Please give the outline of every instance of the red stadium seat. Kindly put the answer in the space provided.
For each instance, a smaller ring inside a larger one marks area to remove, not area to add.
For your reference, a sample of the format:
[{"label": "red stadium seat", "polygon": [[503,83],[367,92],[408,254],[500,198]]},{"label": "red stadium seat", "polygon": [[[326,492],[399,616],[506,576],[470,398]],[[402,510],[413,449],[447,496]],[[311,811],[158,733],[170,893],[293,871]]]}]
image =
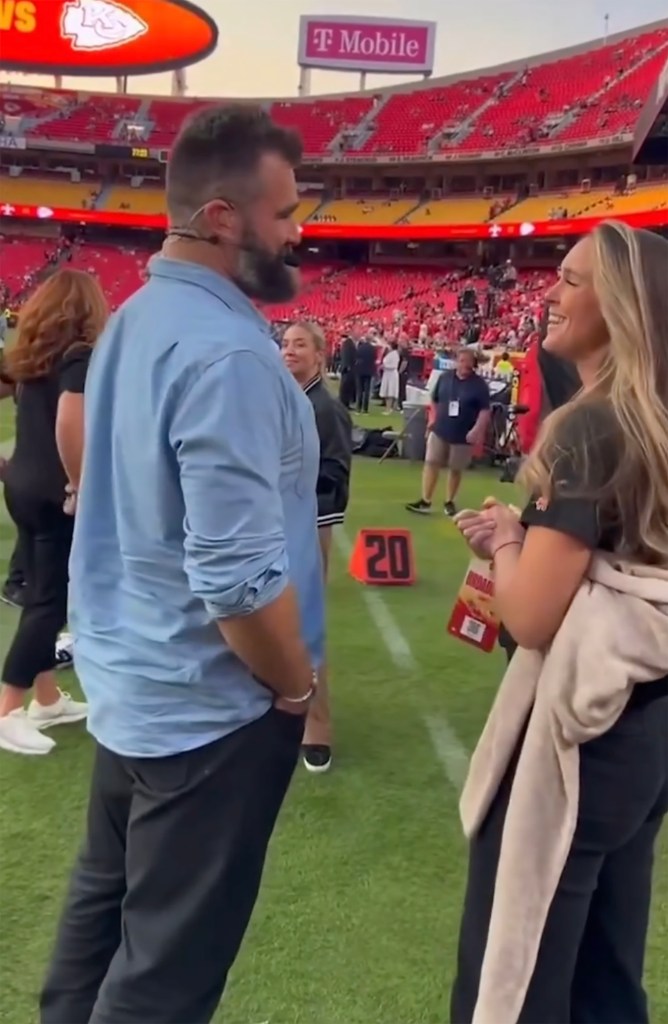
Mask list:
[{"label": "red stadium seat", "polygon": [[430,141],[445,129],[455,130],[484,103],[490,100],[497,88],[513,76],[509,73],[502,73],[445,85],[439,88],[417,89],[389,96],[373,120],[375,130],[357,152],[364,154],[388,153],[410,155],[426,151]]},{"label": "red stadium seat", "polygon": [[340,99],[328,100],[315,99],[306,103],[292,102],[275,102],[270,109],[271,117],[281,125],[297,130],[302,136],[305,154],[316,156],[329,150],[337,135],[344,129],[355,128],[373,107],[373,98],[366,96],[351,96]]},{"label": "red stadium seat", "polygon": [[121,133],[126,121],[132,121],[137,114],[141,103],[139,98],[130,96],[98,95],[87,97],[83,102],[73,101],[61,108],[44,110],[43,120],[26,130],[26,138],[30,139],[43,138],[51,140],[59,140],[103,142],[125,141],[126,136]]},{"label": "red stadium seat", "polygon": [[149,104],[145,119],[150,126],[146,136],[151,146],[169,149],[173,143],[177,133],[184,119],[203,107],[211,105],[214,101],[179,102],[172,99],[154,99]]},{"label": "red stadium seat", "polygon": [[[631,103],[639,103],[634,116],[623,119],[628,131],[632,127],[667,54],[668,32],[660,30],[589,50],[570,57],[540,63],[517,73],[512,84],[505,94],[475,119],[471,132],[455,144],[458,151],[472,152],[534,145],[542,140],[548,143],[615,134],[619,129],[610,124],[599,125],[601,109],[620,92],[629,95]],[[639,65],[637,72],[627,73],[634,65]]]},{"label": "red stadium seat", "polygon": [[[534,58],[514,70],[490,71],[425,86],[421,84],[398,91],[325,98],[268,101],[265,105],[279,123],[297,129],[303,137],[305,154],[310,157],[341,154],[414,156],[449,151],[469,153],[584,140],[631,131],[668,54],[668,29],[661,28],[637,33],[607,45],[589,44],[570,56]],[[27,90],[5,85],[0,86],[0,111],[31,119],[22,131],[27,138],[100,142],[145,141],[154,147],[169,149],[184,118],[197,109],[220,100],[144,99],[129,96],[81,94],[69,91]]]},{"label": "red stadium seat", "polygon": [[109,245],[77,245],[74,249],[70,266],[96,275],[112,309],[117,308],[135,291],[141,286],[148,253],[144,250],[137,250]]}]

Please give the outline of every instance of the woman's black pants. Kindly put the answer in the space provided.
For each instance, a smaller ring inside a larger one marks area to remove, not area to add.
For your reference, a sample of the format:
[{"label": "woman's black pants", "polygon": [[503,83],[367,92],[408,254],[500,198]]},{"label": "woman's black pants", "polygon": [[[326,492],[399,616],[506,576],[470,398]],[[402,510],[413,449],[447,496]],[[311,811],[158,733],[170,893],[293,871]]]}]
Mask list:
[{"label": "woman's black pants", "polygon": [[[668,695],[665,681],[637,686],[631,704],[610,731],[580,748],[580,808],[574,841],[550,909],[530,986],[517,1024],[646,1024],[649,1019],[642,978],[650,905],[654,844],[668,806]],[[504,822],[519,753],[518,749],[488,815],[470,847],[469,873],[459,940],[457,975],[451,999],[451,1024],[470,1024],[475,1008],[490,919]]]},{"label": "woman's black pants", "polygon": [[23,587],[25,582],[24,563],[25,561],[18,536],[15,545],[8,567],[6,582],[6,586],[19,587]]},{"label": "woman's black pants", "polygon": [[16,687],[29,689],[39,673],[52,669],[54,665],[54,651],[57,637],[67,620],[68,566],[74,522],[73,517],[66,515],[58,503],[41,500],[6,484],[5,498],[8,511],[16,525],[25,578],[24,602],[17,629],[6,656],[1,681]]}]

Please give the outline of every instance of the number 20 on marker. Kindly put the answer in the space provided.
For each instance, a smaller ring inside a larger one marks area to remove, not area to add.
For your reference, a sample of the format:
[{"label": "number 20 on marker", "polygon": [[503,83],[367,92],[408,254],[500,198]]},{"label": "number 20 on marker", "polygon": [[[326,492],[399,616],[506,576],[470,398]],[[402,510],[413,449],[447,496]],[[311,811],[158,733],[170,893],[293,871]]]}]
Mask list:
[{"label": "number 20 on marker", "polygon": [[350,562],[350,574],[358,581],[368,585],[406,586],[415,583],[415,568],[410,531],[398,529],[363,529],[357,536]]}]

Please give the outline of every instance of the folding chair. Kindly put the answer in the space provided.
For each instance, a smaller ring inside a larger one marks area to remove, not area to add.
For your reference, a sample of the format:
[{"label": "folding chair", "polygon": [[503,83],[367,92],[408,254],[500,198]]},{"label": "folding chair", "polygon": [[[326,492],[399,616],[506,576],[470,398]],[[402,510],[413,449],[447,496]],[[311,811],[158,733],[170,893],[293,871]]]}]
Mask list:
[{"label": "folding chair", "polygon": [[387,458],[391,456],[395,450],[400,454],[399,447],[408,434],[411,425],[413,421],[423,410],[421,406],[416,406],[408,417],[404,422],[400,430],[388,429],[383,431],[381,436],[385,439],[391,439],[392,442],[380,458],[379,463],[381,463]]}]

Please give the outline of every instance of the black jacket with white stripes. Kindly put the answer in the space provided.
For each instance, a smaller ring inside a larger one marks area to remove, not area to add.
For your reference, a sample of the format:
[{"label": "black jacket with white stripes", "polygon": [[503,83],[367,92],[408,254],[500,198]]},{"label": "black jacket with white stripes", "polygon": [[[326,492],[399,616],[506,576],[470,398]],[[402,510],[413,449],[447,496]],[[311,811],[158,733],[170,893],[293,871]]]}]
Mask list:
[{"label": "black jacket with white stripes", "polygon": [[313,406],[320,443],[320,461],[317,485],[318,527],[334,525],[343,522],[349,496],[349,485],[352,457],[352,422],[349,413],[338,399],[332,395],[322,378],[319,374],[305,385],[304,391],[311,401]]}]

